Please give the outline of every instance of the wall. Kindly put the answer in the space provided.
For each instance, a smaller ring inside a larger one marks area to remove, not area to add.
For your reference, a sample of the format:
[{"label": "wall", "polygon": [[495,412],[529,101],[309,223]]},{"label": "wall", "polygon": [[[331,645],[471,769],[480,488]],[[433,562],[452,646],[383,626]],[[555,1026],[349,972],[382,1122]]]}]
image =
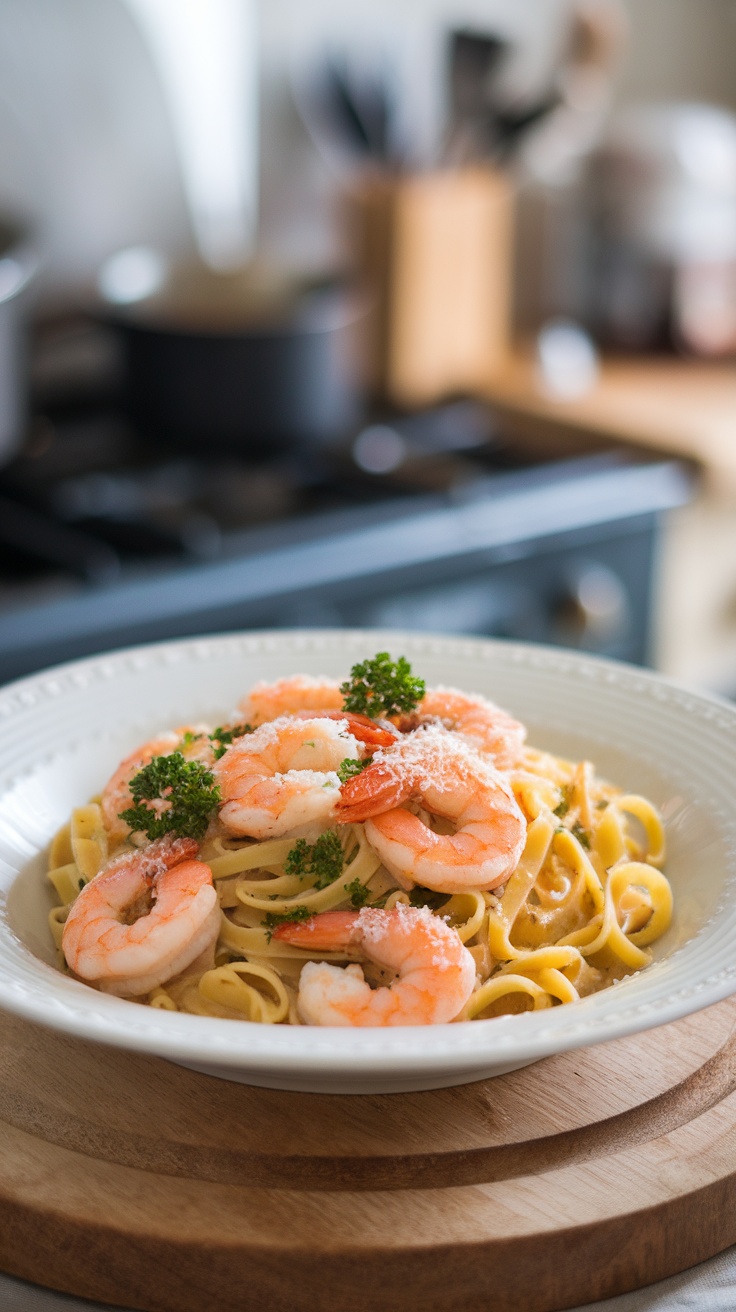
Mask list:
[{"label": "wall", "polygon": [[732,0],[624,0],[631,26],[629,53],[619,88],[620,98],[630,101],[657,99],[696,99],[719,103],[736,109],[736,3]]}]

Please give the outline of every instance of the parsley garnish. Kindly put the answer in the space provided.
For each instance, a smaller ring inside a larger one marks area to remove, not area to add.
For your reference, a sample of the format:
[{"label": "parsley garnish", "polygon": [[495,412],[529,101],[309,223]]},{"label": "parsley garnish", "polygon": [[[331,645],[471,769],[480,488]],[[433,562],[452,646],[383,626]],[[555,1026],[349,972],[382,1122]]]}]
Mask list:
[{"label": "parsley garnish", "polygon": [[360,760],[349,758],[345,758],[340,764],[337,769],[337,773],[341,783],[345,783],[349,779],[356,776],[362,772],[362,770],[372,763],[372,757],[368,757],[364,760]]},{"label": "parsley garnish", "polygon": [[227,728],[219,726],[208,737],[213,744],[215,760],[220,759],[234,739],[253,732],[253,727],[246,723],[233,726]]},{"label": "parsley garnish", "polygon": [[180,746],[189,746],[202,737],[202,734],[190,730],[186,730],[181,740]]},{"label": "parsley garnish", "polygon": [[144,832],[150,840],[161,838],[167,834],[198,839],[204,835],[211,815],[221,799],[213,774],[200,762],[186,760],[180,751],[168,755],[156,757],[131,780],[130,791],[134,805],[119,813],[119,817],[135,832]]},{"label": "parsley garnish", "polygon": [[352,666],[350,679],[341,685],[345,710],[375,718],[380,716],[412,712],[423,697],[426,689],[425,681],[413,676],[409,662],[402,656],[394,663],[387,652],[380,652],[374,658]]},{"label": "parsley garnish", "polygon": [[356,877],[351,883],[346,886],[346,892],[350,894],[350,899],[352,907],[357,910],[361,909],[366,903],[370,896],[370,892],[367,886],[365,885]]},{"label": "parsley garnish", "polygon": [[570,808],[570,802],[564,795],[557,807],[553,810],[553,814],[561,818],[567,813]]},{"label": "parsley garnish", "polygon": [[590,838],[584,827],[578,822],[572,826],[571,832],[585,849],[590,849]]},{"label": "parsley garnish", "polygon": [[428,907],[432,910],[437,910],[447,903],[450,897],[449,894],[442,893],[419,886],[415,886],[411,891],[409,896],[411,905],[415,907]]},{"label": "parsley garnish", "polygon": [[266,913],[262,923],[267,930],[267,938],[270,943],[274,931],[279,925],[290,922],[300,922],[310,919],[314,913],[310,908],[303,904],[299,904],[282,913],[270,912]]},{"label": "parsley garnish", "polygon": [[286,875],[294,875],[302,879],[314,876],[316,889],[322,889],[333,883],[342,873],[344,858],[343,850],[336,830],[329,830],[318,838],[313,845],[308,844],[305,839],[299,839],[288,854],[284,866]]}]

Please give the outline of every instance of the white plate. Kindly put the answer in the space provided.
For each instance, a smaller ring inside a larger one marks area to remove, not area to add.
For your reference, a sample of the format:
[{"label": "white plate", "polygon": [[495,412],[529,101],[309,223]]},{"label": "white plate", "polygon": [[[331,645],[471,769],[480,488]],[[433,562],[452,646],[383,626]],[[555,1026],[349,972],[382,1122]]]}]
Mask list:
[{"label": "white plate", "polygon": [[[554,649],[505,643],[379,632],[305,632],[234,635],[153,645],[77,662],[27,679],[0,691],[0,1006],[42,1024],[86,1038],[160,1056],[228,1079],[286,1089],[360,1093],[441,1087],[503,1073],[550,1054],[651,1028],[721,1000],[736,988],[736,707],[682,689],[641,670]],[[159,728],[199,719],[221,722],[253,681],[300,671],[344,678],[354,662],[383,649],[406,656],[429,684],[441,682],[486,694],[528,724],[530,743],[577,759],[590,758],[600,773],[628,791],[643,792],[662,809],[668,837],[667,873],[676,897],[673,927],[655,947],[655,961],[647,970],[581,1002],[535,1013],[464,1024],[382,1030],[355,1030],[261,1025],[156,1011],[93,990],[57,972],[46,917],[52,901],[45,876],[45,848],[70,811],[97,791],[124,754]]]}]

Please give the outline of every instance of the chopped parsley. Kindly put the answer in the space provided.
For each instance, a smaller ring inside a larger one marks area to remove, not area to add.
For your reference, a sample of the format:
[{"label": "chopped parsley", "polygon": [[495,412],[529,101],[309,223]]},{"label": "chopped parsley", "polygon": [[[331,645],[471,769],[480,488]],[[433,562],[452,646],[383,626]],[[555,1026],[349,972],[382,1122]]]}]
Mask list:
[{"label": "chopped parsley", "polygon": [[214,756],[216,760],[223,756],[229,745],[237,738],[253,732],[252,726],[246,723],[232,726],[228,728],[219,726],[208,737],[213,744]]},{"label": "chopped parsley", "polygon": [[370,889],[357,878],[346,886],[346,892],[350,895],[350,899],[352,907],[357,910],[361,909],[366,903],[370,896]]},{"label": "chopped parsley", "polygon": [[344,862],[344,854],[337,832],[329,829],[311,845],[304,839],[299,839],[289,852],[284,865],[285,874],[301,878],[314,878],[314,885],[318,890],[329,886],[341,875]]},{"label": "chopped parsley", "polygon": [[284,912],[267,912],[262,923],[267,930],[268,941],[270,942],[274,931],[279,925],[290,922],[300,922],[310,919],[314,913],[310,908],[303,904],[299,904]]},{"label": "chopped parsley", "polygon": [[570,810],[570,803],[567,797],[563,795],[562,799],[558,805],[553,811],[554,815],[561,818]]},{"label": "chopped parsley", "polygon": [[590,838],[588,833],[584,827],[578,822],[572,826],[571,832],[584,848],[589,849],[590,847]]},{"label": "chopped parsley", "polygon": [[349,758],[345,758],[340,764],[337,769],[337,773],[341,783],[345,783],[349,779],[358,775],[372,762],[373,757],[368,757],[364,760],[360,760]]},{"label": "chopped parsley", "polygon": [[340,690],[343,695],[345,710],[374,718],[401,713],[408,713],[414,710],[425,694],[426,686],[424,681],[413,676],[409,662],[403,656],[393,663],[388,652],[380,652],[373,658],[352,666],[350,679],[342,684]]},{"label": "chopped parsley", "polygon": [[184,747],[192,745],[196,741],[200,739],[203,735],[188,729],[183,736],[180,743],[180,747],[184,746]]},{"label": "chopped parsley", "polygon": [[221,799],[213,774],[200,762],[186,760],[180,751],[168,755],[156,757],[131,779],[130,788],[133,805],[118,814],[133,832],[144,832],[151,841],[169,834],[200,839],[205,833],[211,816]]},{"label": "chopped parsley", "polygon": [[409,895],[411,905],[415,907],[427,907],[434,911],[439,909],[449,901],[451,895],[432,890],[419,886],[415,886],[411,891]]}]

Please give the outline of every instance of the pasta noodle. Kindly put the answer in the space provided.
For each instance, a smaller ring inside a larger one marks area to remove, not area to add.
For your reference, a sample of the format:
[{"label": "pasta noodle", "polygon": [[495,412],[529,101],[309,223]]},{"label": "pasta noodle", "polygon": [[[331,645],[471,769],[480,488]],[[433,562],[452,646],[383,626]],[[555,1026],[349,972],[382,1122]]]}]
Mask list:
[{"label": "pasta noodle", "polygon": [[[314,864],[295,861],[295,837],[233,837],[217,814],[211,820],[196,857],[209,868],[217,895],[219,931],[213,948],[133,1000],[157,1009],[270,1024],[304,1024],[299,1007],[300,976],[306,960],[343,966],[356,955],[340,947],[304,948],[274,934],[281,923],[367,906],[387,910],[421,906],[454,930],[475,964],[476,982],[457,1020],[470,1021],[566,1005],[648,966],[651,945],[665,933],[672,918],[672,893],[664,873],[665,837],[661,819],[651,802],[598,779],[590,762],[571,762],[526,745],[504,777],[527,826],[522,854],[506,881],[491,889],[457,884],[445,891],[409,884],[390,871],[372,844],[366,822],[328,823],[312,828],[304,850],[313,851],[318,834],[333,834],[337,862],[329,877]],[[107,828],[99,798],[75,809],[50,844],[48,877],[58,900],[48,919],[62,970],[67,968],[62,949],[63,926],[80,893],[114,858],[137,852],[135,834],[121,840]],[[435,834],[453,833],[452,823],[414,801],[406,805]],[[365,978],[374,988],[391,983],[391,973],[375,960],[361,960]]]}]

